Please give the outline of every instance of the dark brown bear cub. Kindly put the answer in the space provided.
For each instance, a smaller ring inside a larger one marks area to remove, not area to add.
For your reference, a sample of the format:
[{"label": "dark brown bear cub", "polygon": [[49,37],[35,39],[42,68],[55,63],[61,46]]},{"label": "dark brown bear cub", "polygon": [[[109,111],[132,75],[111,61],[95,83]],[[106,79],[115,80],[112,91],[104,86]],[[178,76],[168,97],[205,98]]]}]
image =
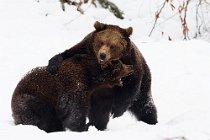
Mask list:
[{"label": "dark brown bear cub", "polygon": [[[111,91],[107,89],[107,94],[110,92],[114,93],[111,109],[114,117],[118,117],[122,115],[127,110],[134,114],[137,120],[145,122],[149,124],[157,124],[157,112],[155,104],[154,104],[151,92],[151,75],[150,70],[143,56],[136,45],[129,38],[132,33],[132,27],[126,28],[121,28],[116,25],[112,25],[95,22],[94,26],[95,30],[89,34],[80,42],[73,47],[59,54],[54,56],[49,62],[47,69],[51,74],[55,74],[63,60],[71,57],[76,54],[88,54],[96,58],[98,62],[102,68],[106,68],[114,60],[120,60],[124,64],[133,65],[134,70],[134,74],[131,75],[124,78],[122,78],[123,86],[119,87],[120,86],[113,87]],[[99,113],[103,114],[103,110],[100,110],[95,113]],[[103,104],[97,104],[97,107],[103,107]],[[103,92],[105,95],[105,90],[101,91],[99,90],[96,92]],[[104,115],[97,119],[104,119]],[[103,100],[104,96],[100,98]],[[104,122],[104,129],[106,125]],[[99,93],[95,95],[100,95]]]},{"label": "dark brown bear cub", "polygon": [[[98,65],[97,61],[94,57],[86,55],[79,55],[79,54],[64,61],[56,75],[52,75],[47,72],[45,67],[39,67],[34,69],[25,76],[23,78],[18,84],[14,92],[12,99],[12,110],[14,119],[16,124],[30,125],[34,125],[47,132],[62,131],[67,128],[73,131],[84,131],[88,130],[88,125],[93,125],[97,128],[101,128],[101,124],[104,124],[103,120],[97,120],[97,114],[91,113],[96,111],[92,107],[92,102],[98,102],[96,96],[102,96],[107,97],[110,102],[112,99],[111,93],[107,94],[96,95],[98,89],[109,89],[115,86],[122,86],[121,78],[130,75],[133,71],[133,67],[129,65],[125,65],[120,63],[119,61],[111,67],[108,67],[102,71],[100,65]],[[89,117],[90,122],[86,125],[86,117]],[[104,106],[109,105],[110,107],[110,103],[104,103]],[[110,110],[107,111],[110,113]]]}]

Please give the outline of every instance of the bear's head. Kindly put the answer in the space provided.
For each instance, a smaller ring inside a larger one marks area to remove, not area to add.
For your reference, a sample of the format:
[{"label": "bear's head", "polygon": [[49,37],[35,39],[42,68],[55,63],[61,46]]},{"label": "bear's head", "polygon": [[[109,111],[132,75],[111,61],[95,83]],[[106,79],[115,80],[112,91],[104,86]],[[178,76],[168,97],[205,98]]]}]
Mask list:
[{"label": "bear's head", "polygon": [[100,64],[105,67],[113,60],[119,60],[121,57],[126,55],[126,53],[129,53],[130,47],[130,41],[129,37],[132,33],[133,30],[132,27],[130,27],[125,29],[118,27],[120,26],[113,25],[109,25],[101,23],[97,21],[96,21],[94,25],[94,26],[96,30],[94,35],[93,46],[93,50],[97,59],[99,63]]},{"label": "bear's head", "polygon": [[112,61],[111,61],[109,66],[108,66],[104,69],[102,75],[101,73],[100,81],[99,79],[95,80],[98,84],[97,87],[99,88],[104,87],[109,88],[113,88],[115,86],[123,86],[123,83],[122,78],[123,78],[130,75],[134,73],[133,65],[128,65],[124,64],[119,60],[114,60]]},{"label": "bear's head", "polygon": [[[116,84],[119,86],[123,86],[123,83],[121,79],[124,77],[128,76],[132,74],[133,74],[134,70],[133,69],[133,65],[128,65],[124,64],[119,60],[114,60],[113,62],[112,60],[110,64],[113,69],[114,69],[112,75],[112,81],[115,81],[115,85]],[[114,86],[114,83],[113,84]]]},{"label": "bear's head", "polygon": [[114,72],[112,77],[111,78],[107,85],[109,85],[110,89],[111,88],[115,86],[123,86],[123,83],[122,78],[130,75],[133,74],[134,70],[133,71],[133,67],[132,65],[128,65],[122,64],[119,69]]}]

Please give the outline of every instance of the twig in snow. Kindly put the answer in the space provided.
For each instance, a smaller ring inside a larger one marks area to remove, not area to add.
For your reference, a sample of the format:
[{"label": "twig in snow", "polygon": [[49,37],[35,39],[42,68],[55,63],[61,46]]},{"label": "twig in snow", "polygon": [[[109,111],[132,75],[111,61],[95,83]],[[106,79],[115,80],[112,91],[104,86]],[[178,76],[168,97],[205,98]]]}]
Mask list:
[{"label": "twig in snow", "polygon": [[176,137],[166,138],[163,140],[173,140],[177,139],[182,140],[188,140],[186,137],[182,136],[178,136]]}]

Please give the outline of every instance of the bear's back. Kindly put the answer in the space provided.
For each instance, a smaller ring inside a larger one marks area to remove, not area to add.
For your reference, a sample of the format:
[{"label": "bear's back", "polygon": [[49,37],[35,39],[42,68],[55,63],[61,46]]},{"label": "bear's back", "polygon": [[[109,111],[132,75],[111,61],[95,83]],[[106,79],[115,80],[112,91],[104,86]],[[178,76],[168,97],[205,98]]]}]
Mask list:
[{"label": "bear's back", "polygon": [[30,95],[37,96],[45,101],[55,104],[57,102],[55,101],[58,96],[57,93],[59,93],[61,89],[62,91],[62,86],[58,84],[59,82],[56,77],[50,74],[46,71],[46,67],[38,67],[33,69],[24,76],[20,81],[15,89],[13,96],[14,99],[17,96],[24,96],[25,94]]}]

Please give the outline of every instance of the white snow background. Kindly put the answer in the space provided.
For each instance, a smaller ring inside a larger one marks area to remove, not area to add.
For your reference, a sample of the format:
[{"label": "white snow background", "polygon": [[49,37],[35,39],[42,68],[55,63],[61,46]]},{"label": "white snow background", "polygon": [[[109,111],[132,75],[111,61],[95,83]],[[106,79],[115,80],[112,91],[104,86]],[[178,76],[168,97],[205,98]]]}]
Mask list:
[{"label": "white snow background", "polygon": [[[181,28],[174,28],[180,25],[174,20],[170,21],[170,26],[158,27],[169,33],[174,41],[168,41],[160,36],[160,32],[156,30],[150,39],[147,37],[152,27],[154,20],[153,15],[157,7],[155,7],[163,2],[159,0],[154,2],[150,0],[145,1],[141,0],[112,0],[125,12],[125,19],[121,20],[117,19],[108,11],[101,8],[96,8],[92,5],[88,4],[84,5],[85,14],[83,15],[76,11],[75,7],[66,6],[66,12],[62,11],[58,0],[41,0],[38,4],[37,0],[1,0],[0,3],[0,97],[0,140],[14,140],[27,139],[34,140],[51,139],[89,140],[102,139],[145,140],[210,140],[210,43],[200,40],[195,40],[185,41],[181,40]],[[128,112],[116,119],[110,119],[107,130],[103,131],[98,131],[94,127],[90,127],[88,132],[79,133],[70,131],[53,133],[48,134],[33,126],[14,125],[10,105],[13,92],[20,79],[30,70],[35,67],[40,66],[47,65],[50,58],[56,54],[65,50],[82,40],[85,35],[94,30],[93,25],[96,20],[106,23],[112,24],[116,24],[122,27],[127,27],[132,26],[134,31],[131,37],[145,57],[152,73],[152,93],[158,112],[158,119],[159,123],[156,125],[149,125],[142,122],[138,122]]]}]

